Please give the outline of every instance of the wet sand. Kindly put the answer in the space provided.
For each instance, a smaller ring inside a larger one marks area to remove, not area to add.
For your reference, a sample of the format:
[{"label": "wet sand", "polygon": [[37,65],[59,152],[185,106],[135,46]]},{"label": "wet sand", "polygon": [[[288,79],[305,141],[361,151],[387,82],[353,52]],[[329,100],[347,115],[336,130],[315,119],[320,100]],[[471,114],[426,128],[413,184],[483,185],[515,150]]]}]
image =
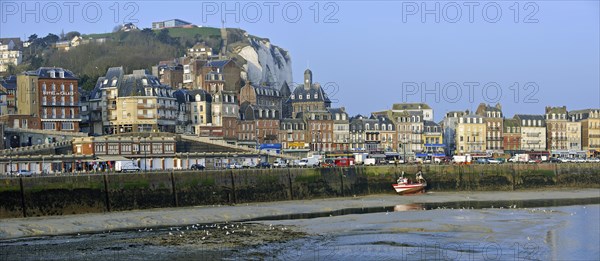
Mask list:
[{"label": "wet sand", "polygon": [[464,201],[530,200],[541,199],[571,199],[600,197],[600,189],[583,189],[579,190],[535,190],[511,192],[438,192],[406,196],[388,195],[378,195],[360,196],[349,198],[336,198],[241,204],[233,206],[209,206],[144,210],[91,214],[5,219],[0,220],[0,239],[6,239],[53,235],[105,232],[111,231],[157,227],[168,227],[183,226],[193,224],[209,224],[254,219],[263,217],[304,213],[324,212],[352,208],[388,207],[402,204],[423,203],[438,203]]}]

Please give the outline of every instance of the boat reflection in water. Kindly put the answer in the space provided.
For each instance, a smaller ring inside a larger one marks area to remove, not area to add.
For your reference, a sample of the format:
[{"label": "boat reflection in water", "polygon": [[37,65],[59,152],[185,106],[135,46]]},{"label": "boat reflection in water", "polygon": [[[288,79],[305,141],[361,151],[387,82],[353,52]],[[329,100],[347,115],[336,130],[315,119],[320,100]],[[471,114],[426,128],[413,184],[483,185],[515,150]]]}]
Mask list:
[{"label": "boat reflection in water", "polygon": [[394,208],[394,212],[409,211],[424,210],[424,209],[423,205],[419,204],[401,204],[399,205],[395,205]]}]

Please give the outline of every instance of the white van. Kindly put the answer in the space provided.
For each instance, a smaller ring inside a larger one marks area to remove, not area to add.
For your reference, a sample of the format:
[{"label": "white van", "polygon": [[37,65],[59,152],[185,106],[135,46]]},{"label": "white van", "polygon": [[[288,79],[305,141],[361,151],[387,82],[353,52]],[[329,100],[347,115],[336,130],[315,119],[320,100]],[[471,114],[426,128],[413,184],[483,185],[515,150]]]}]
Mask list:
[{"label": "white van", "polygon": [[120,172],[137,172],[141,171],[141,170],[134,161],[128,160],[122,160],[120,161],[115,161],[115,171]]}]

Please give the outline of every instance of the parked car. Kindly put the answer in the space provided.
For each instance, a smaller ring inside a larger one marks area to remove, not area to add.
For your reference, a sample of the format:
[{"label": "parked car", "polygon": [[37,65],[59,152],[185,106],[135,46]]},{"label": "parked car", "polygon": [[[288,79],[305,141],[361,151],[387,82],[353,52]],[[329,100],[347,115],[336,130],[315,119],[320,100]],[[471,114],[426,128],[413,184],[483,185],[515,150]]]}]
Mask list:
[{"label": "parked car", "polygon": [[33,173],[31,171],[20,169],[22,170],[18,170],[15,175],[19,177],[28,177],[33,176]]},{"label": "parked car", "polygon": [[572,161],[568,158],[559,158],[559,161],[562,163],[567,163]]},{"label": "parked car", "polygon": [[205,166],[201,164],[195,164],[191,165],[190,169],[193,170],[204,170],[205,168]]},{"label": "parked car", "polygon": [[478,158],[476,161],[477,164],[488,164],[489,162],[489,160],[485,158]]},{"label": "parked car", "polygon": [[487,159],[487,163],[492,164],[501,164],[502,162],[502,161],[498,159],[493,159],[493,158],[491,159]]},{"label": "parked car", "polygon": [[533,164],[537,163],[541,163],[541,160],[539,159],[530,159],[526,162],[528,163],[532,163]]},{"label": "parked car", "polygon": [[273,164],[273,167],[278,168],[284,168],[288,166],[288,165],[284,160],[280,159],[276,159]]},{"label": "parked car", "polygon": [[260,168],[271,168],[271,164],[269,164],[269,163],[265,161],[266,162],[260,162],[257,166]]},{"label": "parked car", "polygon": [[247,161],[242,164],[244,168],[253,168],[257,167],[257,164],[253,161]]},{"label": "parked car", "polygon": [[572,160],[572,162],[581,163],[587,162],[586,161],[586,160],[582,158],[576,158]]},{"label": "parked car", "polygon": [[588,162],[598,163],[600,162],[600,158],[588,158],[587,161]]},{"label": "parked car", "polygon": [[301,161],[300,159],[297,163],[297,166],[300,167],[306,167],[308,163],[307,160],[303,159]]},{"label": "parked car", "polygon": [[550,164],[551,163],[561,163],[561,162],[560,158],[552,157],[549,159]]},{"label": "parked car", "polygon": [[236,162],[235,162],[228,164],[226,168],[229,169],[242,169],[243,167],[242,165]]}]

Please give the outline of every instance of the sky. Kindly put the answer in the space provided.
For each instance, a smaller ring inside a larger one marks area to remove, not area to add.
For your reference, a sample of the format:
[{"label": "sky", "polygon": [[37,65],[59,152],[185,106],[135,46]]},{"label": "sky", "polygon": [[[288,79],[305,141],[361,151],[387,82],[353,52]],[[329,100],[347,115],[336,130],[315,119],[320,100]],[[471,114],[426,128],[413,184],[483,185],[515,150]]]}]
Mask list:
[{"label": "sky", "polygon": [[478,1],[460,2],[438,1],[301,1],[289,2],[267,1],[93,1],[87,2],[65,1],[11,1],[1,0],[0,5],[0,37],[27,37],[33,33],[43,36],[47,34],[74,31],[85,33],[109,32],[118,24],[133,22],[139,27],[151,27],[151,22],[177,18],[199,25],[217,27],[225,20],[225,27],[242,28],[251,34],[271,39],[272,43],[289,51],[292,58],[294,82],[301,82],[304,70],[309,67],[313,73],[313,79],[325,86],[336,107],[345,107],[350,114],[365,114],[390,108],[396,102],[424,102],[433,107],[436,120],[441,120],[447,110],[475,110],[481,101],[491,104],[501,103],[506,118],[517,114],[543,114],[545,106],[566,106],[570,110],[589,108],[600,108],[600,1],[518,1]]}]

